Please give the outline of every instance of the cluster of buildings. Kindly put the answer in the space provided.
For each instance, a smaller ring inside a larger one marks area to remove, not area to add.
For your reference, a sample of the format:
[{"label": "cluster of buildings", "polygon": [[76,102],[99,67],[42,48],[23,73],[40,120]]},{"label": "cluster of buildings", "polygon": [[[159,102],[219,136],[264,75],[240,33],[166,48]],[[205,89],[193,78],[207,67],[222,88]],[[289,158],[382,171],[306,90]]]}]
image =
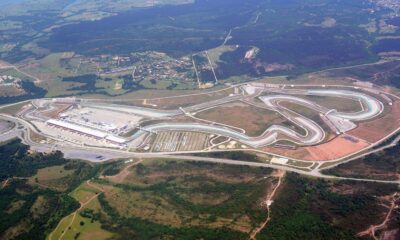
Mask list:
[{"label": "cluster of buildings", "polygon": [[148,51],[146,52],[134,53],[127,55],[101,55],[80,60],[82,64],[88,64],[97,68],[98,73],[103,75],[127,72],[132,72],[135,81],[139,82],[145,80],[166,80],[175,79],[179,81],[189,81],[193,82],[194,76],[192,61],[189,57],[184,57],[177,59],[172,58],[163,53]]},{"label": "cluster of buildings", "polygon": [[3,75],[1,76],[0,77],[0,85],[3,86],[14,86],[18,87],[21,81],[19,78],[16,78],[12,76],[8,75]]},{"label": "cluster of buildings", "polygon": [[60,128],[64,130],[82,135],[93,138],[100,141],[104,140],[112,144],[121,146],[125,144],[127,141],[126,139],[121,137],[110,134],[104,131],[102,131],[91,128],[62,120],[56,119],[50,119],[46,121],[46,124],[50,126]]},{"label": "cluster of buildings", "polygon": [[128,139],[118,136],[122,133],[132,128],[130,121],[127,120],[126,116],[120,116],[116,113],[114,118],[110,116],[110,112],[98,109],[79,107],[77,108],[71,108],[59,114],[57,118],[52,118],[46,121],[46,125],[58,128],[73,133],[92,138],[92,139],[105,142],[122,147],[126,145]]},{"label": "cluster of buildings", "polygon": [[[189,56],[178,58],[174,58],[169,56],[164,53],[152,51],[147,51],[122,55],[100,55],[86,58],[86,57],[79,56],[79,65],[77,69],[81,68],[88,69],[95,71],[100,75],[104,77],[121,75],[119,76],[131,75],[134,82],[138,83],[144,81],[148,84],[157,84],[157,81],[169,81],[173,80],[178,82],[191,83],[196,83],[196,76],[202,78],[201,72],[206,71],[211,71],[215,74],[207,53],[200,53],[195,55],[200,59],[193,59]],[[199,79],[197,81],[200,88],[208,88],[213,87],[217,80],[213,81],[202,81]],[[257,54],[257,48],[247,55],[253,55]],[[196,73],[196,66],[198,72]]]},{"label": "cluster of buildings", "polygon": [[147,80],[152,82],[158,80],[169,80],[173,79],[184,82],[193,82],[194,78],[193,79],[194,74],[192,62],[189,57],[185,57],[178,59],[171,58],[166,55],[162,53],[152,52],[147,52],[145,53],[139,53],[135,55],[137,61],[135,64],[136,68],[134,78],[135,81],[139,82]]},{"label": "cluster of buildings", "polygon": [[60,118],[65,121],[68,121],[76,123],[80,125],[86,126],[88,127],[97,129],[111,133],[117,133],[118,129],[118,128],[115,124],[101,121],[92,121],[89,117],[85,116],[90,114],[89,110],[85,110],[80,113],[82,115],[78,116],[74,116],[73,121],[71,117],[68,113],[62,113],[60,114]]},{"label": "cluster of buildings", "polygon": [[396,12],[397,16],[399,14],[400,10],[400,2],[397,0],[373,0],[371,1],[375,1],[378,5],[392,9]]}]

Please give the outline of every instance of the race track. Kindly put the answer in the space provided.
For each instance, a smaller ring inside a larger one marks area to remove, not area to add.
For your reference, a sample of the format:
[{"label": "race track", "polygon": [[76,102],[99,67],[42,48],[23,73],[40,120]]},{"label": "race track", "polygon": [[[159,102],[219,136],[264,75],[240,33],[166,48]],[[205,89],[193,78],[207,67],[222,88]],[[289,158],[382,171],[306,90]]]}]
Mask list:
[{"label": "race track", "polygon": [[[273,125],[266,129],[260,136],[254,137],[249,136],[232,128],[217,124],[189,123],[191,122],[179,123],[170,122],[154,124],[143,127],[128,139],[133,140],[138,139],[146,134],[167,131],[188,131],[203,132],[228,137],[255,148],[270,145],[280,140],[286,140],[301,145],[315,145],[322,142],[325,137],[325,132],[319,125],[312,120],[305,117],[300,114],[281,106],[281,102],[291,102],[317,111],[325,115],[330,118],[345,122],[354,122],[368,120],[376,117],[382,113],[383,109],[383,104],[377,99],[361,92],[345,90],[327,90],[323,89],[301,90],[284,90],[280,89],[278,94],[273,95],[259,96],[258,98],[264,103],[265,107],[277,112],[299,127],[305,130],[305,134],[299,133],[287,127],[278,125]],[[291,96],[294,94],[303,95],[326,96],[344,98],[350,98],[359,101],[363,109],[356,112],[339,112],[333,109],[328,109],[313,102],[297,96]],[[143,110],[144,108],[132,110],[132,107],[130,111],[136,112],[140,110],[140,114],[146,115],[152,118],[159,116],[165,117],[169,112],[169,116],[178,115],[180,110],[163,111],[159,111],[154,109]],[[215,106],[210,103],[203,106],[209,108]],[[199,111],[201,108],[190,107]]]}]

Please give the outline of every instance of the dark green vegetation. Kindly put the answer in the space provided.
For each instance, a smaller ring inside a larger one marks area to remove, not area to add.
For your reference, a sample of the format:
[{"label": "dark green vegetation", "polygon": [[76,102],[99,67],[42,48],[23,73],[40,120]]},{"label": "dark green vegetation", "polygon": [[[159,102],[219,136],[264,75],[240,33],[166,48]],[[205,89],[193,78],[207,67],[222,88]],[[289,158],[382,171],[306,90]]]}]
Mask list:
[{"label": "dark green vegetation", "polygon": [[55,152],[55,153],[46,155],[39,153],[31,155],[27,154],[29,147],[25,145],[21,144],[20,140],[15,140],[4,145],[0,146],[0,158],[2,159],[2,163],[0,167],[0,182],[8,178],[17,177],[27,177],[32,176],[36,173],[38,169],[43,168],[49,166],[66,164],[66,160],[62,158],[61,152]]},{"label": "dark green vegetation", "polygon": [[[107,230],[122,233],[121,236],[140,239],[157,239],[161,237],[165,237],[177,239],[213,239],[217,240],[222,239],[246,239],[246,235],[242,233],[232,231],[226,228],[219,228],[213,229],[189,227],[179,228],[174,228],[167,225],[159,224],[136,217],[122,218],[108,203],[105,199],[104,195],[100,195],[99,198],[100,203],[104,211],[111,217],[111,221],[103,223],[103,225]],[[113,221],[119,222],[120,224],[116,226]],[[100,221],[103,219],[95,219]],[[123,232],[120,230],[126,230]]]},{"label": "dark green vegetation", "polygon": [[[191,4],[178,6],[166,6],[142,9],[137,9],[98,21],[92,22],[84,22],[60,28],[53,31],[49,39],[41,44],[55,51],[74,51],[86,54],[99,54],[103,52],[102,47],[107,46],[106,53],[113,54],[121,54],[131,52],[144,51],[151,50],[163,52],[176,56],[183,55],[193,52],[205,50],[219,45],[226,30],[233,27],[244,23],[251,17],[250,12],[253,4],[260,2],[253,0],[244,4],[240,1],[233,1],[219,0],[213,2],[201,0],[195,4]],[[248,13],[238,17],[237,12],[246,11]],[[209,19],[218,16],[217,21]]]},{"label": "dark green vegetation", "polygon": [[397,191],[397,186],[393,185],[369,183],[359,183],[343,181],[337,182],[329,182],[321,180],[314,180],[301,177],[296,174],[288,174],[278,196],[272,206],[271,213],[272,220],[268,226],[262,231],[257,239],[349,239],[359,239],[354,235],[366,229],[373,224],[378,224],[383,220],[382,213],[388,211],[380,203],[385,201],[382,197],[390,195]]},{"label": "dark green vegetation", "polygon": [[352,161],[348,163],[344,163],[334,168],[324,171],[325,174],[340,176],[364,178],[371,178],[385,180],[398,180],[400,172],[400,145],[396,145],[395,147],[392,147],[378,153],[372,154],[357,160]]},{"label": "dark green vegetation", "polygon": [[[129,238],[148,239],[156,239],[162,236],[175,239],[248,239],[247,233],[233,231],[234,224],[227,224],[222,228],[206,228],[218,223],[220,219],[243,212],[249,215],[252,230],[266,218],[266,212],[257,210],[259,200],[266,192],[260,194],[258,184],[267,184],[267,180],[260,181],[255,179],[244,183],[233,182],[236,178],[247,179],[253,174],[269,175],[270,171],[255,168],[231,166],[224,166],[224,171],[219,168],[223,165],[203,163],[184,163],[177,161],[163,163],[157,162],[138,165],[130,170],[130,175],[121,184],[98,179],[97,183],[108,187],[107,193],[100,195],[99,200],[103,213],[92,211],[85,211],[81,216],[102,222],[102,227],[111,232],[116,232]],[[292,173],[288,173],[278,191],[271,209],[271,220],[266,228],[258,235],[257,239],[361,239],[356,234],[375,224],[380,224],[388,210],[384,205],[390,205],[388,201],[393,193],[397,191],[397,185],[341,181],[330,181],[310,179]],[[394,212],[390,219],[387,230],[396,229],[399,217],[398,213]],[[177,226],[176,219],[165,212],[182,214],[188,218]],[[218,199],[220,193],[231,195],[229,199],[217,204],[211,204],[212,199]],[[193,201],[203,193],[209,196],[208,203],[195,204]],[[194,219],[204,221],[201,227],[195,226],[191,223]],[[140,209],[150,207],[158,210],[149,214],[146,210],[141,213]],[[161,223],[157,220],[160,216],[168,219]],[[237,217],[237,222],[243,221],[243,218]],[[207,175],[199,174],[203,171],[207,171]],[[127,202],[128,198],[133,198],[131,203]],[[187,196],[197,196],[192,199]],[[138,199],[138,195],[144,197]]]},{"label": "dark green vegetation", "polygon": [[[82,21],[89,21],[95,19],[100,19],[134,7],[150,6],[147,1],[124,1],[118,0],[110,2],[103,0],[98,1],[62,0],[16,0],[10,1],[6,0],[2,0],[0,4],[0,58],[5,59],[11,62],[17,62],[25,59],[29,57],[43,57],[51,52],[45,48],[41,48],[37,46],[38,41],[47,35],[48,32],[51,28]],[[160,0],[156,4],[178,4],[185,3],[188,1],[174,0]]]},{"label": "dark green vegetation", "polygon": [[0,74],[1,78],[0,85],[0,104],[4,104],[9,103],[21,101],[29,99],[38,98],[45,96],[47,92],[46,90],[40,87],[36,86],[34,82],[33,83],[33,78],[11,67],[6,67],[4,68],[0,68]]},{"label": "dark green vegetation", "polygon": [[39,98],[43,97],[46,95],[47,91],[37,86],[32,82],[25,80],[23,80],[20,84],[22,85],[20,85],[24,92],[22,95],[12,96],[3,96],[5,95],[0,96],[0,104],[4,104],[22,101],[30,99]]},{"label": "dark green vegetation", "polygon": [[258,156],[246,152],[236,151],[228,151],[224,152],[218,152],[202,153],[192,154],[195,156],[199,156],[215,158],[223,158],[227,159],[244,161],[255,162],[260,162],[261,160]]},{"label": "dark green vegetation", "polygon": [[[74,189],[84,180],[89,178],[95,174],[97,167],[93,167],[88,164],[77,161],[66,161],[59,152],[48,154],[35,153],[31,154],[28,153],[29,148],[25,145],[21,144],[19,140],[15,140],[0,146],[0,156],[2,163],[0,166],[0,180],[2,184],[0,191],[0,239],[45,239],[47,233],[49,234],[62,218],[78,208],[80,204],[67,194]],[[27,178],[36,174],[38,169],[60,165],[64,165],[64,170],[72,170],[73,174],[61,180],[69,185],[65,191],[58,191],[34,184],[28,182]]]},{"label": "dark green vegetation", "polygon": [[[1,159],[3,163],[0,168],[2,182],[0,192],[0,239],[43,239],[54,229],[61,219],[79,208],[76,196],[82,201],[87,201],[102,189],[104,192],[91,202],[91,205],[78,213],[77,230],[77,239],[84,239],[86,229],[118,239],[248,239],[248,234],[266,219],[267,211],[261,204],[276,184],[277,180],[271,169],[247,167],[195,162],[147,160],[128,169],[124,163],[120,161],[96,165],[92,165],[79,161],[66,161],[59,152],[50,154],[28,153],[28,147],[15,140],[0,146]],[[397,185],[343,181],[328,181],[305,178],[288,172],[275,196],[271,211],[271,220],[266,228],[258,235],[257,239],[357,239],[356,234],[366,229],[371,225],[381,223],[388,210],[390,196],[398,190]],[[397,229],[400,217],[398,211],[394,211],[385,230]],[[378,156],[385,161],[385,155],[395,159],[399,150],[397,146]],[[66,187],[60,190],[58,181],[65,183]],[[92,178],[91,185],[83,182]],[[68,226],[68,221],[63,225],[62,230]],[[100,174],[108,176],[99,178]]]},{"label": "dark green vegetation", "polygon": [[400,24],[400,17],[395,17],[393,18],[392,18],[386,21],[386,22],[391,25],[398,26],[399,28]]},{"label": "dark green vegetation", "polygon": [[118,77],[123,80],[122,89],[127,90],[133,91],[134,90],[138,90],[143,88],[144,87],[138,84],[140,83],[135,82],[131,75],[125,75]]},{"label": "dark green vegetation", "polygon": [[[236,230],[238,226],[251,224],[252,229],[264,220],[266,210],[258,205],[271,181],[262,177],[271,173],[270,169],[260,169],[247,167],[225,166],[216,164],[172,161],[164,162],[159,161],[146,164],[140,164],[131,169],[132,177],[128,177],[123,183],[115,183],[98,179],[97,183],[108,186],[112,186],[112,190],[100,195],[99,200],[102,208],[109,218],[93,213],[85,213],[100,221],[106,230],[117,233],[125,238],[144,239],[157,239],[164,237],[175,239],[247,239],[247,234]],[[142,201],[126,202],[126,197],[135,198],[143,195]],[[142,214],[138,214],[142,208],[150,208],[156,211],[150,214],[146,211]],[[160,223],[159,217],[164,218],[164,215],[171,220]],[[222,221],[227,221],[224,227],[218,227]],[[242,224],[243,218],[248,220]],[[176,220],[175,213],[180,221]]]},{"label": "dark green vegetation", "polygon": [[[144,1],[115,1],[111,4],[107,4],[103,1],[57,1],[46,1],[33,4],[30,0],[21,5],[17,3],[0,17],[0,57],[10,62],[16,63],[29,58],[41,59],[52,53],[69,51],[77,53],[84,57],[97,57],[104,54],[111,56],[150,51],[164,52],[173,57],[191,56],[195,54],[195,61],[208,65],[207,58],[199,59],[197,53],[216,48],[224,44],[231,47],[231,50],[223,50],[214,60],[217,77],[221,80],[240,75],[247,75],[253,78],[269,75],[295,75],[313,70],[376,61],[379,53],[398,50],[398,31],[390,24],[399,25],[391,9],[376,6],[373,1],[317,0],[298,1],[288,0],[216,0],[176,1],[172,0],[158,1],[162,6],[144,7]],[[76,73],[77,78],[87,77],[87,84],[70,89],[85,93],[89,92],[108,93],[112,90],[103,91],[102,87],[95,87],[95,82],[90,75],[98,72]],[[203,82],[214,81],[214,76],[208,67],[198,71]],[[123,83],[123,90],[136,90],[144,87],[127,78]],[[164,89],[181,89],[173,79],[172,83],[165,83]],[[157,81],[153,79],[146,83],[146,88]],[[252,49],[256,49],[253,54],[245,55]],[[60,79],[66,76],[60,73]],[[394,80],[388,84],[395,84]]]},{"label": "dark green vegetation", "polygon": [[82,91],[86,91],[90,92],[99,89],[95,87],[96,81],[98,78],[98,76],[93,74],[86,74],[88,75],[83,75],[72,77],[64,77],[62,81],[66,82],[70,82],[79,83],[82,85],[78,86],[69,88],[68,90],[75,91],[77,90]]},{"label": "dark green vegetation", "polygon": [[378,53],[381,52],[396,52],[400,51],[400,39],[381,39],[383,40],[379,40],[373,47],[373,51]]},{"label": "dark green vegetation", "polygon": [[[249,1],[231,0],[206,1],[199,0],[194,4],[175,6],[167,6],[145,9],[137,9],[97,21],[80,23],[55,29],[46,41],[39,44],[54,51],[75,51],[86,55],[109,54],[122,54],[130,52],[153,51],[165,52],[173,56],[182,56],[216,47],[222,44],[229,31],[232,30],[232,39],[226,43],[240,46],[237,50],[223,54],[217,72],[220,78],[246,74],[254,76],[286,72],[293,69],[299,71],[366,61],[374,59],[373,55],[369,53],[365,41],[370,41],[374,38],[364,29],[359,27],[360,24],[367,24],[370,17],[379,17],[382,12],[377,11],[373,14],[365,11],[368,7],[373,8],[372,4],[367,1],[352,2],[336,0],[310,1],[272,0],[268,1],[254,0]],[[254,59],[244,60],[244,54],[254,46],[261,50]],[[276,69],[268,64],[281,64]],[[331,23],[325,23],[329,16]]]},{"label": "dark green vegetation", "polygon": [[[113,79],[107,78],[103,79],[94,74],[85,74],[87,75],[82,75],[70,77],[65,77],[61,80],[64,82],[70,82],[76,84],[80,84],[77,86],[73,86],[66,90],[71,91],[78,91],[82,92],[80,94],[84,93],[97,92],[98,92],[105,89],[104,88],[98,87],[96,87],[96,81],[100,80],[109,81]],[[123,81],[122,85],[122,89],[127,90],[133,91],[134,90],[142,89],[143,87],[133,80],[132,75],[123,75],[118,77]]]},{"label": "dark green vegetation", "polygon": [[[79,203],[67,195],[49,190],[44,190],[28,185],[22,180],[14,180],[4,189],[0,190],[0,209],[1,213],[0,220],[0,237],[3,239],[45,239],[45,234],[48,234],[58,223],[62,218],[79,207]],[[12,229],[17,232],[13,234]]]}]

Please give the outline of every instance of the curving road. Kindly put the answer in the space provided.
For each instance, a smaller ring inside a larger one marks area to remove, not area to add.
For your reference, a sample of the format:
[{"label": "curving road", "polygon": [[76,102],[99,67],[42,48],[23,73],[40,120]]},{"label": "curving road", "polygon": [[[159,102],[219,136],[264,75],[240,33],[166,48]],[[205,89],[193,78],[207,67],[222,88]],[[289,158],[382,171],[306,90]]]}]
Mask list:
[{"label": "curving road", "polygon": [[[192,114],[203,110],[212,108],[225,103],[241,100],[258,98],[257,107],[263,107],[277,112],[304,131],[296,131],[290,128],[280,125],[273,125],[268,128],[259,136],[254,137],[246,135],[245,131],[231,126],[208,121],[202,123],[198,122],[162,122],[142,127],[130,136],[127,140],[133,142],[133,145],[140,142],[151,133],[166,131],[189,131],[202,132],[217,135],[224,136],[255,148],[270,145],[280,140],[285,140],[293,142],[300,145],[314,145],[322,142],[325,138],[325,131],[316,123],[312,120],[292,110],[288,109],[281,105],[282,102],[294,103],[314,110],[327,116],[334,117],[340,120],[351,122],[371,119],[381,114],[383,110],[383,104],[377,99],[367,94],[357,91],[319,89],[315,87],[309,90],[303,89],[292,89],[255,87],[250,84],[246,85],[242,85],[242,94],[238,94],[176,110],[160,110],[149,108],[121,105],[89,102],[84,100],[79,101],[81,105],[140,115],[145,119],[156,119],[160,120],[186,114],[187,116],[191,116],[195,121],[197,120]],[[355,112],[338,112],[319,105],[309,100],[300,97],[297,95],[313,95],[349,98],[359,101],[362,105],[362,110]],[[29,140],[29,131],[25,135],[26,141],[31,145],[38,149],[59,149],[71,156],[78,156],[82,154],[82,150],[73,150],[71,144],[64,142],[65,147],[57,146],[43,146],[43,144],[37,144]],[[25,130],[30,129],[49,138],[53,138],[39,131],[31,122],[24,120],[24,116],[14,117],[2,115],[5,117],[23,125]],[[12,131],[7,134],[3,134],[0,138],[7,139],[22,135],[23,130]],[[107,158],[115,152],[108,154],[106,150],[105,152],[98,151],[84,158],[92,159],[101,154]],[[52,101],[50,99],[45,99],[44,103]],[[122,155],[130,156],[130,153],[126,152]]]},{"label": "curving road", "polygon": [[[225,136],[241,142],[255,148],[270,145],[280,140],[287,140],[300,145],[314,145],[322,142],[325,137],[325,132],[319,125],[312,120],[305,117],[300,114],[281,106],[280,102],[289,102],[298,104],[317,111],[334,118],[345,121],[359,121],[368,120],[381,114],[383,110],[383,105],[380,101],[373,97],[360,92],[344,90],[327,90],[316,89],[303,91],[295,90],[280,90],[281,93],[325,96],[349,98],[362,102],[363,107],[362,111],[346,113],[328,109],[313,102],[296,96],[286,95],[271,95],[257,97],[264,103],[265,107],[280,113],[290,121],[307,132],[303,135],[287,127],[279,125],[274,125],[265,130],[260,136],[254,137],[249,136],[232,128],[215,124],[213,125],[201,123],[173,123],[175,122],[153,124],[143,127],[130,137],[129,140],[134,140],[152,132],[173,131],[191,131],[202,132]],[[160,111],[155,109],[147,110],[148,114],[147,117],[153,117],[157,115],[165,117],[167,113],[164,111]],[[197,107],[190,107],[190,109],[198,111],[203,107],[213,107],[220,102],[214,101],[207,104],[202,104]],[[171,110],[168,116],[179,115],[179,110]],[[141,114],[147,113],[140,108]],[[138,111],[137,109],[131,111]]]}]

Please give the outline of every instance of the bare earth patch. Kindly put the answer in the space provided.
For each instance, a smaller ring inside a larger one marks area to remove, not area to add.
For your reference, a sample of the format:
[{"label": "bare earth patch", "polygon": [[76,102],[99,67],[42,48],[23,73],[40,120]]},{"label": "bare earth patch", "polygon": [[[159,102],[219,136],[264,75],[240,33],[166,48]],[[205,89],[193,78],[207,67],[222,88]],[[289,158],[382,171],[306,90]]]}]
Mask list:
[{"label": "bare earth patch", "polygon": [[349,134],[353,135],[360,138],[364,139],[372,143],[377,141],[383,138],[390,133],[396,129],[400,127],[400,101],[393,102],[392,111],[381,118],[372,121],[359,124],[359,127],[349,132]]},{"label": "bare earth patch", "polygon": [[202,112],[198,113],[196,117],[207,120],[225,124],[244,129],[248,135],[253,136],[259,135],[263,132],[270,126],[274,124],[281,124],[286,121],[281,115],[275,112],[270,110],[253,107],[246,104],[240,103],[236,103],[232,104],[229,104]]},{"label": "bare earth patch", "polygon": [[323,161],[332,160],[346,156],[350,154],[361,150],[369,146],[369,143],[363,140],[359,139],[356,141],[350,140],[342,135],[334,139],[325,143],[319,145],[306,147],[300,147],[296,149],[286,149],[267,147],[262,150],[266,151],[280,155],[286,156],[291,158],[304,160],[315,161]]},{"label": "bare earth patch", "polygon": [[361,150],[365,148],[370,145],[366,141],[360,140],[354,141],[349,139],[345,136],[341,135],[333,140],[323,144],[315,146],[307,147],[306,148],[314,160],[331,160],[343,157]]}]

